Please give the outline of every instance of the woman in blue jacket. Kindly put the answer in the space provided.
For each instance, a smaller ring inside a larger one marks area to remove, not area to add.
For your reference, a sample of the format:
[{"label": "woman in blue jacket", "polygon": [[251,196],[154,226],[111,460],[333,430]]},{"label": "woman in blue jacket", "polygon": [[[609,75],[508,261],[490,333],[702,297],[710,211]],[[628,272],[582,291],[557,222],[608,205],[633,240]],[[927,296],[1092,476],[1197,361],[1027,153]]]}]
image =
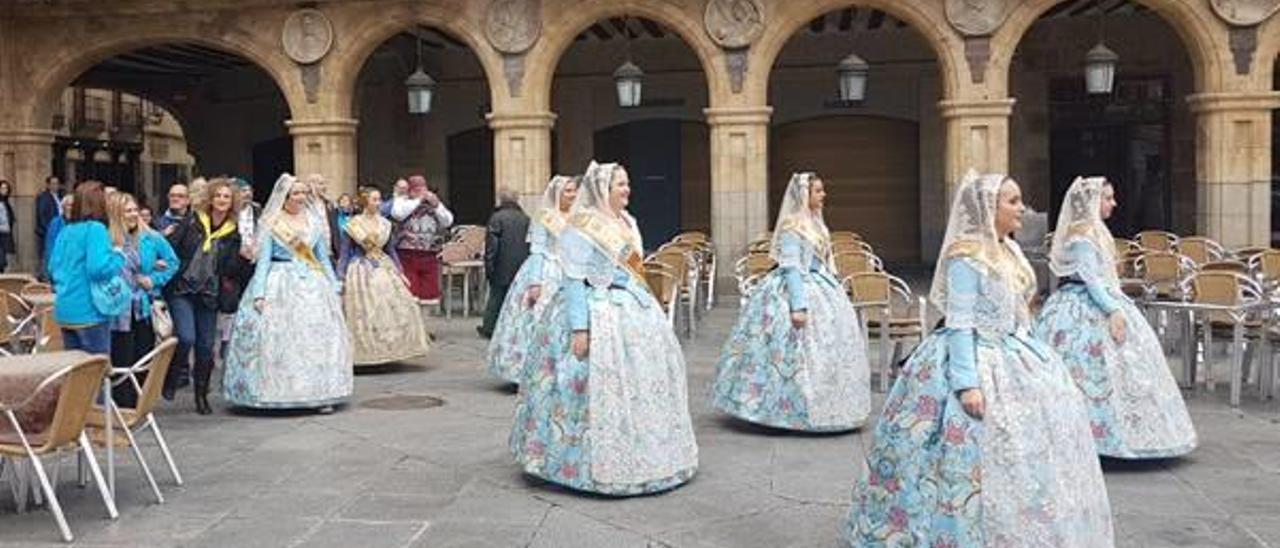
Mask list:
[{"label": "woman in blue jacket", "polygon": [[109,322],[110,318],[95,308],[92,297],[91,286],[96,283],[106,283],[119,274],[125,262],[123,251],[112,243],[106,224],[106,202],[103,183],[96,181],[86,181],[77,185],[70,215],[66,226],[60,230],[50,257],[50,272],[56,295],[54,309],[55,320],[61,326],[65,349],[100,354],[109,354],[111,341]]},{"label": "woman in blue jacket", "polygon": [[[117,192],[108,199],[109,232],[113,245],[122,249],[126,259],[120,273],[128,283],[131,293],[129,309],[111,320],[111,352],[112,366],[116,368],[130,367],[155,346],[155,335],[151,320],[153,300],[178,270],[180,263],[170,245],[164,237],[141,222],[135,197],[127,193]],[[131,385],[125,384],[116,392],[116,399],[122,406],[131,407],[136,401],[136,393]]]}]

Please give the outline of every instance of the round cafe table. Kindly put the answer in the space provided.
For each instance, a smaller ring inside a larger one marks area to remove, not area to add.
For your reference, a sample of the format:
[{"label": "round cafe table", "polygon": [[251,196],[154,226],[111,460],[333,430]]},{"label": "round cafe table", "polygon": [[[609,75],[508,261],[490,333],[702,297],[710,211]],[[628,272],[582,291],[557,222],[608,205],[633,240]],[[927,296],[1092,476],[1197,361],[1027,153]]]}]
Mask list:
[{"label": "round cafe table", "polygon": [[[50,425],[57,407],[61,381],[54,382],[32,395],[42,382],[61,370],[90,358],[89,354],[79,351],[61,351],[46,353],[0,357],[0,409],[16,406],[33,397],[25,406],[14,411],[23,434],[28,436],[42,432]],[[114,449],[112,413],[105,414],[105,425],[108,483],[110,491],[114,497]],[[6,416],[0,419],[0,441],[7,443],[20,443],[11,421]],[[103,381],[102,396],[104,409],[112,409],[110,379],[106,376]]]}]

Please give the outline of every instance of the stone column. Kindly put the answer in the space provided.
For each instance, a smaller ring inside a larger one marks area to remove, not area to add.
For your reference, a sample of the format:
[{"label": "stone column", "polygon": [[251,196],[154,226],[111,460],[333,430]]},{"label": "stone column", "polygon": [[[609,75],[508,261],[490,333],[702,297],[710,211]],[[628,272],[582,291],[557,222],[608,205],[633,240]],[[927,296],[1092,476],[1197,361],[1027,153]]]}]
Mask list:
[{"label": "stone column", "polygon": [[13,230],[17,247],[17,265],[11,265],[9,270],[17,272],[33,272],[37,269],[39,248],[35,235],[35,198],[44,188],[44,179],[51,174],[52,160],[52,146],[56,134],[49,129],[35,128],[0,128],[0,176],[13,184],[13,207],[17,218]]},{"label": "stone column", "polygon": [[294,140],[294,165],[295,175],[302,176],[315,173],[326,178],[332,198],[345,193],[354,194],[358,183],[356,138],[357,120],[337,118],[312,120],[289,120],[285,122]]},{"label": "stone column", "polygon": [[945,173],[947,190],[943,211],[947,211],[954,188],[959,182],[964,173],[971,169],[984,173],[996,172],[1007,173],[1009,157],[1009,121],[1015,100],[1010,98],[987,100],[944,100],[939,102],[940,112],[946,123],[946,169]]},{"label": "stone column", "polygon": [[[528,211],[535,211],[539,205],[539,199],[551,175],[551,130],[557,117],[553,112],[491,112],[486,117],[493,132],[494,146],[494,187],[511,187],[520,194],[522,206]],[[579,168],[569,170],[576,173]]]},{"label": "stone column", "polygon": [[711,132],[711,237],[715,244],[720,279],[716,284],[725,292],[732,292],[732,265],[745,251],[748,243],[769,229],[768,188],[768,148],[769,124],[773,107],[754,107],[710,108],[704,110]]},{"label": "stone column", "polygon": [[1280,108],[1280,92],[1232,92],[1195,94],[1187,98],[1197,118],[1196,148],[1197,152],[1197,232],[1218,241],[1228,248],[1248,246],[1269,246],[1271,239],[1271,123],[1272,109]]}]

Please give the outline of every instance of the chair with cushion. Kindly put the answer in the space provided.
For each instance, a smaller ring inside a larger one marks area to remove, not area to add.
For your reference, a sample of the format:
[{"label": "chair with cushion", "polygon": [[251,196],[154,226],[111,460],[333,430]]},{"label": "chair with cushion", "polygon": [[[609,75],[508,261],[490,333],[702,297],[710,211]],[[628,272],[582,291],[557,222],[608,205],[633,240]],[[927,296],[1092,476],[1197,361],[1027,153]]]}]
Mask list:
[{"label": "chair with cushion", "polygon": [[[63,539],[68,543],[74,540],[42,457],[58,457],[70,452],[80,453],[90,469],[108,514],[113,519],[118,517],[117,509],[103,477],[85,430],[86,420],[109,366],[106,356],[93,356],[78,353],[77,361],[58,370],[45,378],[22,401],[0,401],[0,409],[4,414],[11,429],[0,434],[0,458],[14,463],[21,459],[30,460],[39,481],[42,494],[55,518]],[[19,413],[38,400],[45,390],[57,390],[57,402],[51,418],[44,428],[27,432],[18,417]],[[4,364],[0,367],[21,367],[34,364],[36,360],[49,360],[51,356],[22,356],[9,359],[23,361]]]}]

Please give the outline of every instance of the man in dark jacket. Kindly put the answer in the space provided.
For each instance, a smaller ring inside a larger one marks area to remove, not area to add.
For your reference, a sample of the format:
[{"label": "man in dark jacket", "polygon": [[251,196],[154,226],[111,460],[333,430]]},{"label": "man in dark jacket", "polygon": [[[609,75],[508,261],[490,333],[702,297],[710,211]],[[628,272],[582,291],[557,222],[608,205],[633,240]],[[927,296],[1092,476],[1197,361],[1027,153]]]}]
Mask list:
[{"label": "man in dark jacket", "polygon": [[485,253],[485,269],[490,289],[482,326],[477,327],[478,334],[487,339],[492,336],[500,312],[510,287],[519,269],[529,254],[529,245],[527,241],[527,233],[530,219],[520,207],[517,195],[509,189],[501,189],[498,194],[499,204],[488,223]]},{"label": "man in dark jacket", "polygon": [[[44,249],[48,226],[55,218],[60,217],[63,213],[61,205],[62,194],[60,178],[50,175],[45,180],[46,189],[36,197],[36,220],[35,233],[39,249]],[[41,256],[41,267],[36,271],[43,274],[45,270],[43,261],[45,257]]]}]

